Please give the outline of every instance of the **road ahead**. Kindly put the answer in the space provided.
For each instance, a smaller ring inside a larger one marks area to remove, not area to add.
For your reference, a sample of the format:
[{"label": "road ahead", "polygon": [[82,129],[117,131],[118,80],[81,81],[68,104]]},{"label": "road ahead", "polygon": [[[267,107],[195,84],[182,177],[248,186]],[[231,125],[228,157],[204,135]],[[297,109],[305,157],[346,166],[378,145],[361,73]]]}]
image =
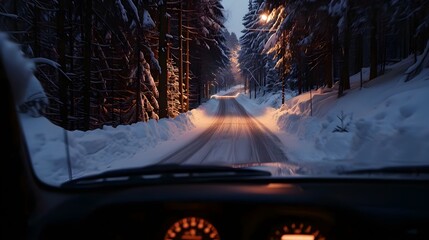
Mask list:
[{"label": "road ahead", "polygon": [[194,140],[184,147],[159,162],[163,164],[170,163],[203,164],[237,164],[250,163],[273,162],[286,162],[286,157],[280,148],[281,144],[280,140],[268,129],[251,116],[235,98],[231,96],[216,97],[219,102],[218,106],[218,110],[214,118],[212,125]]}]

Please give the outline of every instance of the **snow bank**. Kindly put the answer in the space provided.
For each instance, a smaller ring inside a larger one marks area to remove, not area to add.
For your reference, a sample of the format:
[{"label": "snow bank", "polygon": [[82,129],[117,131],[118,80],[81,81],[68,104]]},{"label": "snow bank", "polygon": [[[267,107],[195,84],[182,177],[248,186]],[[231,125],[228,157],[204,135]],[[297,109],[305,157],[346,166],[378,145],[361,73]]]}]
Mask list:
[{"label": "snow bank", "polygon": [[415,63],[407,69],[406,74],[407,75],[405,79],[407,81],[411,79],[421,71],[421,69],[429,67],[429,40],[428,40],[424,51],[423,54],[420,55]]},{"label": "snow bank", "polygon": [[68,180],[68,175],[66,143],[68,141],[68,148],[74,178],[102,172],[107,170],[148,165],[155,163],[163,157],[173,152],[190,141],[211,123],[211,116],[217,107],[217,101],[210,100],[197,109],[180,115],[174,119],[162,119],[157,122],[153,120],[127,125],[122,125],[115,128],[108,126],[90,131],[67,131],[53,124],[44,117],[35,118],[22,113],[20,117],[27,141],[32,162],[37,176],[43,181],[49,184],[58,185]]},{"label": "snow bank", "polygon": [[[429,164],[429,129],[428,125],[429,115],[429,109],[426,105],[429,101],[429,68],[425,69],[410,82],[403,82],[404,73],[412,63],[412,59],[407,59],[399,63],[388,67],[386,74],[365,84],[363,89],[359,89],[360,74],[352,75],[352,90],[348,91],[346,95],[338,100],[336,91],[321,89],[313,92],[311,99],[309,92],[290,99],[279,109],[274,112],[273,116],[282,132],[279,135],[285,145],[287,154],[290,160],[296,162],[321,162],[343,168],[408,164]],[[343,111],[345,119],[344,124],[349,124],[348,132],[332,132],[338,126],[342,126],[338,117]],[[365,81],[368,77],[366,68],[362,74]]]}]

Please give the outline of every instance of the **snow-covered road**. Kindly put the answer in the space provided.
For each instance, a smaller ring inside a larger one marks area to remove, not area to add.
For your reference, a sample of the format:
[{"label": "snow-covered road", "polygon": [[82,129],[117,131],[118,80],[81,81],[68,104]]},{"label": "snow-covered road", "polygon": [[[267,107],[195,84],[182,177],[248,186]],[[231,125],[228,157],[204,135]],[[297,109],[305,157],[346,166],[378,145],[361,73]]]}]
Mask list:
[{"label": "snow-covered road", "polygon": [[166,157],[159,162],[160,164],[173,163],[200,164],[235,164],[250,163],[273,162],[286,162],[286,157],[281,148],[281,142],[274,134],[257,120],[251,116],[235,98],[234,96],[221,96],[216,97],[219,102],[217,111],[213,118],[213,123],[201,134],[187,145]]}]

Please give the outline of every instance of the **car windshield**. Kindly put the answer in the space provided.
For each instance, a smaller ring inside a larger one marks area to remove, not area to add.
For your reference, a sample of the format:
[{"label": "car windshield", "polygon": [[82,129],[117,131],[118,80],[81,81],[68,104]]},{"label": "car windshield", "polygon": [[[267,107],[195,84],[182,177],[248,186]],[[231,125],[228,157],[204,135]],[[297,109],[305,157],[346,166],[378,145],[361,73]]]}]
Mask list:
[{"label": "car windshield", "polygon": [[115,0],[0,0],[0,61],[11,84],[30,160],[37,178],[50,185],[58,186],[66,182],[103,176],[119,177],[133,174],[172,173],[195,177],[210,175],[220,179],[234,175],[244,178],[263,170],[256,175],[263,177],[323,176],[328,177],[356,175],[371,177],[376,175],[400,177],[404,174],[427,178],[429,158],[429,0],[354,1],[350,0]]}]

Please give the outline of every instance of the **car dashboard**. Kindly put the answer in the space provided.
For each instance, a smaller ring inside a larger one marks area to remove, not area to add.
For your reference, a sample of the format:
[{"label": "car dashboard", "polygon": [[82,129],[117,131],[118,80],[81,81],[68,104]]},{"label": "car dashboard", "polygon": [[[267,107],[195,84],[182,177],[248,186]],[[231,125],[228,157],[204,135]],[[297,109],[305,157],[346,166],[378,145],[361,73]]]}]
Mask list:
[{"label": "car dashboard", "polygon": [[36,239],[199,239],[219,239],[298,240],[365,239],[429,239],[428,225],[429,221],[429,186],[426,181],[386,180],[362,179],[287,178],[246,181],[236,181],[220,183],[163,184],[123,188],[119,187],[65,191],[58,197],[51,197],[49,208],[39,207],[30,220],[30,234]]}]

